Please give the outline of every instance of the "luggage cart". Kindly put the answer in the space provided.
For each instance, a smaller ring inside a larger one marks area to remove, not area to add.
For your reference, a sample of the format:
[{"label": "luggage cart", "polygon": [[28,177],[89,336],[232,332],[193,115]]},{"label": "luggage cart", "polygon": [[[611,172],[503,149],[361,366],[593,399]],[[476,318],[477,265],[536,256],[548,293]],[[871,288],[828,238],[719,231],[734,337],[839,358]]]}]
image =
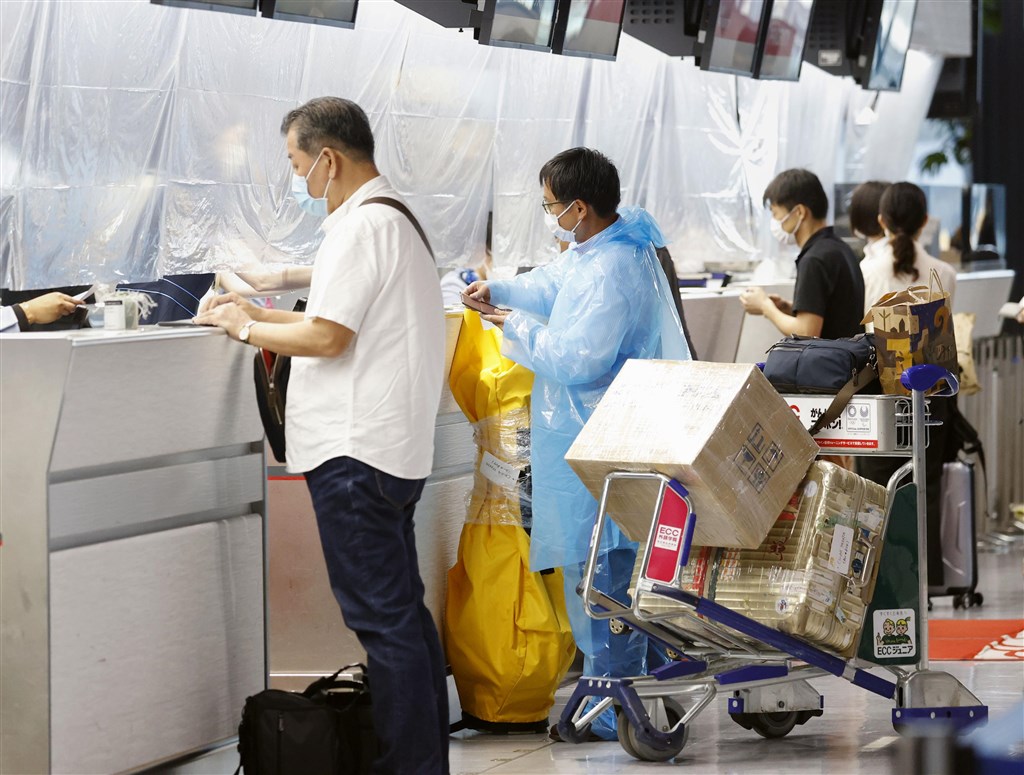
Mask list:
[{"label": "luggage cart", "polygon": [[[824,711],[824,699],[807,679],[832,675],[894,702],[891,719],[897,732],[913,722],[939,722],[959,727],[987,721],[988,709],[951,674],[929,669],[927,606],[928,595],[925,460],[928,424],[925,393],[944,379],[947,384],[937,396],[955,395],[959,387],[954,376],[940,367],[924,365],[909,368],[901,377],[912,398],[887,397],[891,428],[879,429],[879,435],[890,434],[882,449],[870,451],[858,446],[823,448],[824,453],[901,455],[911,458],[890,479],[887,489],[887,506],[881,533],[884,541],[898,487],[910,475],[917,488],[917,542],[919,558],[919,660],[910,669],[843,657],[763,624],[677,586],[681,566],[687,565],[696,519],[686,488],[660,473],[614,472],[607,476],[579,592],[589,617],[609,620],[614,633],[631,626],[666,647],[673,661],[644,676],[619,678],[581,677],[557,725],[561,739],[576,743],[586,740],[592,721],[611,706],[617,709],[619,742],[634,759],[663,762],[676,757],[687,743],[689,724],[722,693],[733,721],[768,738],[781,737]],[[651,530],[633,603],[627,606],[594,587],[595,569],[607,516],[608,489],[622,479],[653,479],[658,485]],[[672,604],[654,613],[641,604],[647,595]],[[889,672],[884,678],[871,670]]]}]

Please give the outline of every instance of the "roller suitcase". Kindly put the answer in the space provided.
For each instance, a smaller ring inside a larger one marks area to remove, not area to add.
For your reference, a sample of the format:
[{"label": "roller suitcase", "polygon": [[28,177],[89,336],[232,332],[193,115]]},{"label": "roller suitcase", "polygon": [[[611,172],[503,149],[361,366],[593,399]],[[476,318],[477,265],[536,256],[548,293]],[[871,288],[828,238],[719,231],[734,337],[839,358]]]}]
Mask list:
[{"label": "roller suitcase", "polygon": [[941,522],[940,534],[943,562],[943,586],[929,588],[929,597],[953,596],[954,608],[968,607],[983,604],[983,596],[977,590],[977,548],[975,522],[975,469],[972,462],[960,460],[944,464],[941,482]]}]

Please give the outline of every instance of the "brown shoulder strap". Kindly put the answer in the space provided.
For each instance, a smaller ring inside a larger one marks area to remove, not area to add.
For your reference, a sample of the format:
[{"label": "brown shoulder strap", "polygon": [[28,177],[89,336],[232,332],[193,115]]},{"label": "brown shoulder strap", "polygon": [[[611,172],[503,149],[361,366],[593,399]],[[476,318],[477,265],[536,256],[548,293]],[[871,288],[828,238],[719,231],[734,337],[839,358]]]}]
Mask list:
[{"label": "brown shoulder strap", "polygon": [[816,435],[820,430],[838,419],[855,394],[879,377],[874,363],[869,363],[866,367],[862,368],[855,376],[842,387],[826,410],[811,427],[808,432],[812,436]]},{"label": "brown shoulder strap", "polygon": [[419,235],[427,249],[432,259],[437,262],[426,234],[413,214],[404,204],[397,200],[389,197],[373,197],[362,202],[360,206],[371,204],[383,204],[391,207],[397,210],[407,217]]}]

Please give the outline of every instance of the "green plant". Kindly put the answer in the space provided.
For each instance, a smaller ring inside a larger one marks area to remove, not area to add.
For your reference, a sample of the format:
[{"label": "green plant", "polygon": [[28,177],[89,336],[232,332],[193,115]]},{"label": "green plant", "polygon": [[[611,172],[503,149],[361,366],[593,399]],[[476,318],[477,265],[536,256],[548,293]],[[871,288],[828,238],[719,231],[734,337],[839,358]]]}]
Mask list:
[{"label": "green plant", "polygon": [[952,159],[962,166],[970,165],[971,161],[971,148],[973,132],[973,121],[969,118],[941,120],[945,136],[940,149],[925,156],[921,162],[921,172],[928,175],[935,175]]}]

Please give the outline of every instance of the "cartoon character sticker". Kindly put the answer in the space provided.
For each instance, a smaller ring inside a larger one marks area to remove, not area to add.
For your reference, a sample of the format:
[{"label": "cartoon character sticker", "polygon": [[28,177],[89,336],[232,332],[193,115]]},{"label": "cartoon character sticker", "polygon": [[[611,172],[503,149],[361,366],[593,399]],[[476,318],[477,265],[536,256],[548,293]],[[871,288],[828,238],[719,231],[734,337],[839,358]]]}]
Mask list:
[{"label": "cartoon character sticker", "polygon": [[892,609],[875,611],[873,619],[874,629],[874,657],[879,658],[899,658],[916,656],[917,650],[914,623],[916,619],[916,612],[912,609]]}]

